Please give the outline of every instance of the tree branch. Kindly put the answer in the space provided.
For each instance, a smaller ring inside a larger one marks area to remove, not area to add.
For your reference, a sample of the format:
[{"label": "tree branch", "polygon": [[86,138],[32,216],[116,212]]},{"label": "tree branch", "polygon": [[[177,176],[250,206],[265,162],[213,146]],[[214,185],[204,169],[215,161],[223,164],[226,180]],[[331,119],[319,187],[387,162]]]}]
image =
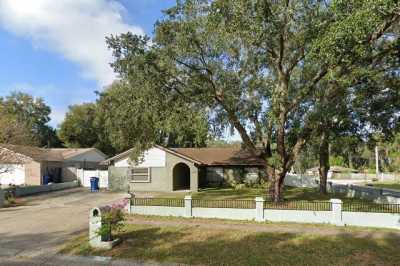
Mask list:
[{"label": "tree branch", "polygon": [[322,68],[315,76],[311,82],[311,84],[305,88],[305,92],[300,94],[300,95],[293,100],[288,109],[288,111],[293,110],[305,97],[309,96],[313,89],[315,85],[317,85],[320,80],[323,79],[328,72],[329,68]]},{"label": "tree branch", "polygon": [[255,138],[258,139],[258,140],[263,147],[264,148],[265,148],[265,144],[262,132],[262,130],[260,122],[258,120],[258,116],[256,113],[254,116],[250,116],[250,121],[254,124],[255,128]]},{"label": "tree branch", "polygon": [[384,35],[384,34],[388,28],[389,28],[397,22],[398,22],[400,18],[400,14],[396,13],[395,13],[390,16],[389,20],[384,21],[380,26],[377,31],[372,33],[367,39],[367,43],[371,43],[370,44],[374,42]]},{"label": "tree branch", "polygon": [[299,54],[296,56],[294,58],[291,62],[286,72],[286,75],[290,75],[294,68],[297,66],[299,62],[305,58],[305,50],[303,46],[300,50]]},{"label": "tree branch", "polygon": [[194,39],[194,42],[198,48],[200,53],[199,53],[203,66],[203,70],[205,70],[208,75],[207,80],[211,85],[214,91],[214,98],[223,108],[227,113],[230,121],[239,133],[248,151],[253,155],[257,155],[257,149],[247,132],[245,128],[240,121],[240,120],[233,110],[226,105],[223,99],[223,95],[221,93],[217,88],[213,80],[213,72],[209,69],[204,56],[204,52],[199,42]]}]

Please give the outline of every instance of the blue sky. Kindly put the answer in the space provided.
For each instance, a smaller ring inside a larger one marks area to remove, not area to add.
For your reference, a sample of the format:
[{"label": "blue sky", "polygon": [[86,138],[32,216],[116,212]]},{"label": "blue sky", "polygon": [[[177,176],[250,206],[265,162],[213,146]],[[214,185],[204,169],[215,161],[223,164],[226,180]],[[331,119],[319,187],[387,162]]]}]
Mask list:
[{"label": "blue sky", "polygon": [[176,0],[39,0],[0,0],[0,96],[6,96],[12,91],[23,91],[38,97],[42,97],[52,109],[52,118],[51,125],[56,126],[61,122],[69,105],[92,101],[96,98],[94,91],[100,90],[112,81],[115,76],[109,67],[110,57],[109,51],[105,48],[104,37],[111,33],[115,34],[129,30],[139,34],[152,34],[155,21],[162,17],[162,10],[174,5]]}]

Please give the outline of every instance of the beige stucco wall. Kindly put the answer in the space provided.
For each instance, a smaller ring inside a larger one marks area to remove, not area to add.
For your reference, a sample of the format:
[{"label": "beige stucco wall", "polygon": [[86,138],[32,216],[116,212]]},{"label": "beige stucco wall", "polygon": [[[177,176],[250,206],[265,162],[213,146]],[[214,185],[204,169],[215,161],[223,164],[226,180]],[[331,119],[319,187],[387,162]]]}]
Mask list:
[{"label": "beige stucco wall", "polygon": [[128,190],[132,192],[137,191],[169,191],[168,176],[166,172],[166,168],[162,167],[156,167],[150,168],[150,182],[130,182],[130,167],[118,167],[110,166],[109,169],[109,187],[111,190],[124,191]]},{"label": "beige stucco wall", "polygon": [[32,161],[25,163],[25,184],[28,185],[40,185],[42,184],[41,171],[41,166],[40,162]]},{"label": "beige stucco wall", "polygon": [[[169,188],[168,182],[169,182],[166,171],[166,168],[162,167],[154,167],[150,168],[150,182],[129,182],[130,190],[131,191],[168,191],[168,186]],[[130,168],[127,168],[128,172]]]},{"label": "beige stucco wall", "polygon": [[154,167],[150,168],[151,170],[150,182],[144,183],[133,182],[129,182],[130,190],[133,191],[173,191],[173,167],[179,163],[185,163],[189,167],[190,171],[190,191],[194,192],[198,190],[198,170],[194,163],[188,160],[179,157],[174,155],[167,152],[166,155],[166,167]]},{"label": "beige stucco wall", "polygon": [[190,171],[190,191],[198,191],[198,170],[194,163],[192,162],[176,156],[167,152],[166,155],[166,160],[165,167],[150,167],[150,182],[130,182],[129,178],[130,172],[130,167],[115,167],[113,166],[109,167],[109,179],[110,189],[115,190],[126,190],[129,188],[130,191],[164,191],[168,192],[173,191],[173,167],[179,163],[185,163],[189,167]]},{"label": "beige stucco wall", "polygon": [[169,191],[173,191],[173,167],[179,163],[184,163],[189,167],[190,171],[190,191],[194,192],[198,191],[198,169],[194,163],[190,161],[174,155],[169,153],[167,153],[166,167],[167,171],[168,183],[168,189]]}]

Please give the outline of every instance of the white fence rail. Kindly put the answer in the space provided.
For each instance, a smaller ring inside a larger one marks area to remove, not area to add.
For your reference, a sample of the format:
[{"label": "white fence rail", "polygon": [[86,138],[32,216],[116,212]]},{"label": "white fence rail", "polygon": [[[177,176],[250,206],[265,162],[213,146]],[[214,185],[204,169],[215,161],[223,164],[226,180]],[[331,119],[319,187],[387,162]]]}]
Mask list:
[{"label": "white fence rail", "polygon": [[287,175],[284,180],[284,184],[287,186],[298,187],[318,187],[319,185],[319,179],[314,176],[305,175],[287,174]]},{"label": "white fence rail", "polygon": [[358,198],[373,201],[376,203],[381,203],[400,204],[400,191],[391,189],[363,186],[354,185],[350,184],[346,185],[340,184],[328,183],[328,191],[331,193],[340,193],[344,195],[349,198]]},{"label": "white fence rail", "polygon": [[99,179],[99,187],[102,188],[108,188],[108,171],[106,170],[91,170],[77,169],[77,177],[83,187],[90,187],[90,178],[93,177],[98,177]]},{"label": "white fence rail", "polygon": [[395,173],[379,173],[378,175],[374,174],[364,173],[333,173],[331,176],[332,179],[339,179],[337,180],[343,179],[348,180],[352,180],[371,181],[369,180],[377,179],[381,181],[391,181],[400,180],[400,175]]},{"label": "white fence rail", "polygon": [[[343,184],[331,182],[334,180],[328,180],[328,192],[333,193],[339,193],[343,194],[349,198],[359,198],[368,200],[373,201],[376,203],[383,203],[400,204],[400,191],[391,189],[375,187],[357,185],[353,184]],[[304,187],[315,188],[319,186],[319,182],[317,178],[310,176],[291,175],[287,175],[284,181],[286,186],[299,187]]]},{"label": "white fence rail", "polygon": [[[254,208],[245,207],[241,208],[224,208],[220,206],[207,208],[193,206],[193,201],[190,196],[186,196],[183,204],[179,204],[167,206],[165,203],[157,202],[158,199],[150,199],[149,204],[146,200],[140,199],[132,199],[132,204],[129,209],[132,214],[167,216],[184,217],[213,218],[239,220],[246,220],[284,222],[331,224],[341,226],[347,225],[352,226],[361,226],[400,229],[400,205],[379,205],[378,208],[388,208],[383,212],[379,212],[372,206],[371,212],[361,211],[348,211],[348,205],[343,209],[344,205],[340,199],[333,199],[329,202],[322,203],[314,205],[316,210],[290,209],[291,205],[285,205],[283,209],[276,208],[272,205],[266,204],[263,198],[255,198]],[[298,204],[297,207],[307,207],[315,203]],[[393,210],[392,214],[389,210]]]}]

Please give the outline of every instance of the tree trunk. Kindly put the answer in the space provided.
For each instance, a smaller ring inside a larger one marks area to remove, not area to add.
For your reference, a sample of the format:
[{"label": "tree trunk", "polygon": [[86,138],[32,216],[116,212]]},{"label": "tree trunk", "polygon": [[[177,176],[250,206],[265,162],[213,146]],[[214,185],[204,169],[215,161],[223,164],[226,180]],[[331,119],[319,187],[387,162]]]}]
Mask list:
[{"label": "tree trunk", "polygon": [[278,165],[275,167],[280,170],[275,172],[274,177],[273,183],[272,200],[277,203],[283,199],[282,195],[283,189],[283,182],[287,172],[287,168],[288,160],[286,152],[285,139],[285,129],[286,115],[285,110],[281,110],[279,117],[279,125],[277,131],[276,139],[277,145]]},{"label": "tree trunk", "polygon": [[269,169],[269,173],[274,172],[271,174],[269,174],[271,182],[269,188],[268,195],[271,200],[275,202],[278,202],[283,200],[284,181],[287,171],[278,171],[274,168],[273,170]]},{"label": "tree trunk", "polygon": [[280,184],[279,175],[277,175],[277,177],[274,182],[274,189],[273,194],[274,192],[272,200],[275,202],[277,202],[281,201],[281,190],[282,192]]},{"label": "tree trunk", "polygon": [[349,164],[349,168],[353,169],[353,162],[352,155],[352,151],[349,151],[348,156]]},{"label": "tree trunk", "polygon": [[267,163],[265,167],[265,172],[266,170],[267,177],[269,184],[269,185],[266,192],[268,198],[272,199],[273,197],[274,191],[275,173],[275,169]]},{"label": "tree trunk", "polygon": [[323,195],[327,193],[327,180],[328,172],[330,168],[329,161],[329,143],[328,136],[327,132],[323,131],[321,135],[320,143],[319,148],[319,166],[320,186],[320,191]]}]

